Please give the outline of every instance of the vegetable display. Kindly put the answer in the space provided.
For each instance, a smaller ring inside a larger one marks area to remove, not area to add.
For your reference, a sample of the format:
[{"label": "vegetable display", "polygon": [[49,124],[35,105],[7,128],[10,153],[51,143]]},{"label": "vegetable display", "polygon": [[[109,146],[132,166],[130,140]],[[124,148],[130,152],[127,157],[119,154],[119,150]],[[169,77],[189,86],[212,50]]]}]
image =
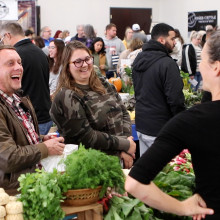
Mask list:
[{"label": "vegetable display", "polygon": [[121,77],[114,78],[116,77],[112,77],[109,79],[109,83],[113,84],[115,87],[118,93],[119,92],[120,92],[122,88],[122,82],[120,78]]},{"label": "vegetable display", "polygon": [[32,173],[22,174],[19,178],[20,186],[19,190],[21,191],[20,201],[23,203],[24,215],[24,220],[47,220],[49,219],[58,220],[62,219],[65,215],[61,208],[60,203],[63,198],[61,190],[58,183],[60,174],[54,169],[53,173],[48,173],[43,170],[36,170],[36,173]]},{"label": "vegetable display", "polygon": [[[59,173],[55,168],[52,173],[48,173],[43,170],[36,170],[36,173],[29,174],[22,174],[19,178],[21,195],[19,199],[23,204],[23,215],[25,220],[46,220],[50,219],[57,220],[63,219],[65,215],[60,205],[64,198],[63,193],[70,189],[96,188],[98,186],[102,186],[102,190],[99,197],[102,198],[109,188],[113,188],[116,193],[124,193],[124,175],[118,157],[114,156],[110,156],[100,151],[92,149],[86,149],[81,144],[78,150],[67,156],[64,162],[67,170],[63,173]],[[185,150],[176,157],[155,177],[154,182],[162,191],[179,200],[184,200],[192,195],[195,188],[195,178],[192,167],[190,154],[188,150]],[[139,200],[132,197],[124,196],[119,197],[114,196],[109,200],[109,197],[105,197],[102,201],[110,200],[110,210],[105,216],[104,220],[131,220],[135,219],[154,220],[170,220],[174,219],[187,220],[192,218],[188,217],[178,216],[160,211],[147,206]],[[18,204],[13,207],[13,201],[9,204],[9,196],[5,195],[4,191],[0,189],[0,204],[4,205],[8,204],[4,209],[0,205],[0,216],[5,216],[6,210],[13,218],[13,214],[22,216],[21,208]]]},{"label": "vegetable display", "polygon": [[60,205],[64,198],[63,193],[70,189],[96,188],[98,186],[102,186],[102,189],[100,193],[100,197],[103,197],[109,187],[114,188],[114,190],[123,193],[124,191],[124,175],[120,165],[119,158],[115,156],[110,156],[97,150],[91,149],[86,149],[80,144],[79,150],[68,155],[64,163],[66,166],[66,171],[63,173],[59,173],[55,168],[51,174],[43,170],[36,170],[36,173],[32,173],[22,174],[19,178],[21,195],[19,199],[23,203],[24,215],[24,220],[47,220],[49,219],[58,220],[62,219],[65,215]]},{"label": "vegetable display", "polygon": [[202,97],[202,92],[198,91],[194,92],[190,92],[189,90],[184,89],[183,91],[185,99],[185,105],[187,109],[197,104],[200,104]]},{"label": "vegetable display", "polygon": [[98,150],[90,149],[85,149],[83,146],[79,146],[79,150],[67,156],[66,160],[63,162],[66,166],[66,170],[62,177],[61,185],[62,191],[66,192],[69,189],[95,188],[102,185],[102,189],[100,193],[100,197],[103,197],[106,192],[108,187],[114,188],[120,193],[124,193],[124,175],[120,165],[119,158],[115,156],[108,155]]},{"label": "vegetable display", "polygon": [[154,180],[154,183],[163,191],[173,197],[174,197],[179,200],[184,200],[191,196],[192,196],[192,192],[195,188],[195,179],[194,175],[188,175],[178,171],[172,171],[167,173],[163,172],[160,172],[156,177]]},{"label": "vegetable display", "polygon": [[[189,151],[185,149],[163,168],[163,169],[155,178],[153,182],[164,192],[177,199],[181,201],[186,199],[192,195],[195,188],[195,179],[194,172],[192,166],[191,159],[191,155]],[[132,197],[122,197],[118,198],[114,196],[114,197],[110,199],[110,206],[109,211],[105,217],[105,220],[125,220],[129,219],[146,220],[182,220],[190,220],[193,218],[186,216],[179,216],[172,214],[160,211],[149,207],[140,201]]]},{"label": "vegetable display", "polygon": [[125,66],[122,73],[121,72],[122,82],[122,92],[127,93],[131,94],[129,95],[134,95],[134,88],[132,78],[132,68],[129,66]]},{"label": "vegetable display", "polygon": [[150,220],[159,220],[159,218],[155,217],[154,214],[153,209],[146,207],[143,202],[139,201],[141,200],[131,198],[124,196],[121,197],[113,196],[110,201],[111,207],[109,211],[105,217],[104,216],[104,220],[139,220],[143,219]]},{"label": "vegetable display", "polygon": [[[123,196],[119,198],[114,195],[110,200],[110,207],[109,211],[103,220],[126,220],[130,219],[131,220],[135,219],[140,220],[160,220],[158,219],[165,220],[189,220],[193,218],[184,216],[179,216],[172,214],[163,212],[149,207],[139,200],[132,197],[131,198]],[[184,200],[191,196],[194,189],[195,188],[194,175],[190,175],[184,172],[178,171],[169,171],[168,173],[161,171],[154,180],[154,183],[163,191],[173,197],[179,200]]]}]

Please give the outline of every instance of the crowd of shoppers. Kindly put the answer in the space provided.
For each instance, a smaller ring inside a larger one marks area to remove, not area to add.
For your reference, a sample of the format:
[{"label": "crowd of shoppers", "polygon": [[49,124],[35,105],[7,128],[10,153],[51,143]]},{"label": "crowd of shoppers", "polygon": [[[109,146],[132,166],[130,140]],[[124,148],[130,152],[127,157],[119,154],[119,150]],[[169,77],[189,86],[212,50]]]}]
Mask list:
[{"label": "crowd of shoppers", "polygon": [[[18,22],[6,22],[0,29],[0,52],[1,56],[0,63],[0,157],[2,158],[0,172],[0,186],[9,190],[18,188],[17,178],[21,173],[32,172],[41,159],[51,155],[58,155],[63,153],[64,144],[76,144],[83,143],[86,148],[100,149],[110,155],[118,156],[123,168],[132,168],[136,152],[136,145],[131,135],[131,121],[128,112],[114,86],[108,83],[107,78],[120,75],[121,61],[127,59],[132,69],[132,75],[135,93],[136,126],[140,147],[140,159],[136,162],[127,179],[126,190],[136,197],[153,207],[180,215],[192,215],[196,220],[206,216],[206,219],[219,219],[220,207],[220,193],[217,185],[214,181],[219,164],[218,159],[219,155],[217,135],[218,128],[219,82],[219,49],[220,31],[208,28],[205,33],[200,31],[191,31],[190,44],[185,44],[179,30],[174,28],[167,24],[161,23],[154,26],[151,32],[151,39],[144,33],[138,23],[126,28],[124,41],[117,37],[117,26],[111,23],[106,25],[105,32],[100,38],[91,24],[81,24],[76,27],[77,34],[72,38],[68,30],[57,30],[53,36],[50,26],[46,26],[41,29],[41,36],[35,36],[32,30],[24,31]],[[196,180],[196,193],[187,200],[182,202],[177,201],[163,193],[152,183],[153,179],[162,168],[167,163],[185,147],[189,148],[192,156]],[[190,82],[197,82],[191,85],[194,91],[202,89],[210,94],[209,101],[185,111],[183,90],[183,84],[180,74],[180,69],[190,74]],[[47,135],[53,123],[58,127],[61,138],[53,138]],[[207,145],[211,146],[209,150],[212,156],[207,158]]]}]

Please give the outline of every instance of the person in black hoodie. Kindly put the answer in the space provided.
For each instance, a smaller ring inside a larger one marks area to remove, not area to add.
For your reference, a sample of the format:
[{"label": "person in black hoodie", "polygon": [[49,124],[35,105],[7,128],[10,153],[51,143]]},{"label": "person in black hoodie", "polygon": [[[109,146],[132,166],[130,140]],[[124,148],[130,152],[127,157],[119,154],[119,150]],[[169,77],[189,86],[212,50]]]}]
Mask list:
[{"label": "person in black hoodie", "polygon": [[134,62],[133,65],[132,75],[135,93],[136,104],[135,111],[136,112],[135,119],[137,133],[138,133],[140,149],[140,156],[151,146],[159,132],[168,120],[181,111],[185,110],[184,101],[184,96],[182,91],[183,87],[183,83],[181,78],[179,69],[176,63],[169,55],[172,51],[175,45],[175,33],[172,27],[163,23],[159,23],[153,27],[151,34],[151,40],[147,43],[143,45],[143,51],[139,53]]},{"label": "person in black hoodie", "polygon": [[22,88],[24,96],[29,96],[32,103],[37,116],[40,134],[46,135],[53,123],[50,117],[49,112],[51,105],[49,87],[49,64],[46,56],[42,50],[31,42],[30,38],[25,38],[24,32],[22,28],[19,23],[15,22],[9,22],[2,25],[1,30],[1,35],[5,37],[3,41],[5,45],[10,45],[15,47],[17,52],[20,56],[22,60],[22,64],[24,71],[22,81]]}]

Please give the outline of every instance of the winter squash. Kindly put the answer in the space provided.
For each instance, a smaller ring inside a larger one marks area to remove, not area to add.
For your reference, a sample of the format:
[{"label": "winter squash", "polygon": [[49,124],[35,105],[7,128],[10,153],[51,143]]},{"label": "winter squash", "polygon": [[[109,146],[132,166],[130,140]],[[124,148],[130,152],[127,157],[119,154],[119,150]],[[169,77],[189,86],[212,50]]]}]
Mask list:
[{"label": "winter squash", "polygon": [[120,78],[120,77],[115,78],[113,77],[109,79],[109,82],[114,85],[118,93],[119,92],[120,92],[122,88],[122,82]]}]

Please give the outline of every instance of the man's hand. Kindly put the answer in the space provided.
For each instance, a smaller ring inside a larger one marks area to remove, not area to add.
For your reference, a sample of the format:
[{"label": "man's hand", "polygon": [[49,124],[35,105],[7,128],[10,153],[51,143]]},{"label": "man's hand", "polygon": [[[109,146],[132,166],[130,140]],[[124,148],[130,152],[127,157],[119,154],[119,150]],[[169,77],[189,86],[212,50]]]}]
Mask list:
[{"label": "man's hand", "polygon": [[128,151],[126,152],[129,154],[135,159],[136,148],[136,144],[133,140],[133,137],[131,136],[126,139],[129,140],[130,144],[130,147]]},{"label": "man's hand", "polygon": [[57,137],[57,135],[53,135],[56,133],[48,133],[50,134],[44,135],[43,140],[44,141],[46,141]]},{"label": "man's hand", "polygon": [[132,156],[122,151],[120,155],[120,157],[123,161],[124,167],[122,168],[129,169],[131,168],[133,164],[133,160]]},{"label": "man's hand", "polygon": [[55,138],[44,141],[44,143],[47,147],[48,151],[48,155],[61,155],[63,152],[65,145],[64,143],[63,145],[64,139],[63,137],[57,137],[59,138]]}]

